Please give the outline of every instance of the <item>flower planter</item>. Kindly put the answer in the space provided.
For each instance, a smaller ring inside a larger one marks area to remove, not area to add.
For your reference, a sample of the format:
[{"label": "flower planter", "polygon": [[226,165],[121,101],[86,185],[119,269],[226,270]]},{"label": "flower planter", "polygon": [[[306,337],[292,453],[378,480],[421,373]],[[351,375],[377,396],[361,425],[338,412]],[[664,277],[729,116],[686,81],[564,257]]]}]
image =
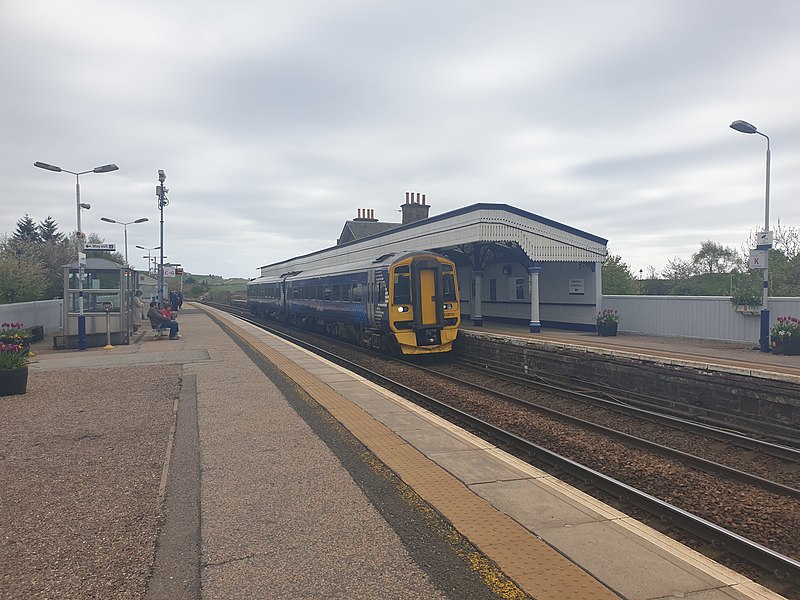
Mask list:
[{"label": "flower planter", "polygon": [[772,340],[772,350],[775,354],[796,356],[800,354],[800,339],[793,338],[787,339],[776,338]]},{"label": "flower planter", "polygon": [[608,337],[617,335],[618,326],[618,322],[611,322],[597,321],[597,331],[599,336],[603,336]]},{"label": "flower planter", "polygon": [[737,305],[735,311],[744,316],[757,316],[761,314],[761,306],[743,305]]},{"label": "flower planter", "polygon": [[0,370],[0,396],[6,396],[24,394],[26,391],[28,375],[28,366],[15,369],[6,369]]}]

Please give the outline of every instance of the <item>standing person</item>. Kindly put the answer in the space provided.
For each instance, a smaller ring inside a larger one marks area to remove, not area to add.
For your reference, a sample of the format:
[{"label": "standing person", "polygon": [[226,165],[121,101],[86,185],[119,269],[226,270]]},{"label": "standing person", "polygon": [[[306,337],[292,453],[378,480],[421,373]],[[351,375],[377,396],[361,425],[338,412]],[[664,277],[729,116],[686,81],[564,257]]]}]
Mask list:
[{"label": "standing person", "polygon": [[174,312],[178,312],[179,307],[178,296],[177,298],[177,294],[174,290],[170,292],[169,297],[169,301],[171,306],[171,310]]},{"label": "standing person", "polygon": [[172,340],[180,339],[178,333],[179,327],[177,321],[163,314],[161,310],[159,310],[157,300],[151,301],[147,316],[150,321],[152,327],[158,329],[170,328],[169,339]]},{"label": "standing person", "polygon": [[133,325],[134,329],[139,329],[139,325],[141,325],[144,318],[144,298],[142,298],[142,290],[136,290],[136,292],[133,296],[133,316],[134,314]]},{"label": "standing person", "polygon": [[178,309],[182,309],[183,299],[183,295],[181,290],[177,290],[176,294],[178,301]]}]

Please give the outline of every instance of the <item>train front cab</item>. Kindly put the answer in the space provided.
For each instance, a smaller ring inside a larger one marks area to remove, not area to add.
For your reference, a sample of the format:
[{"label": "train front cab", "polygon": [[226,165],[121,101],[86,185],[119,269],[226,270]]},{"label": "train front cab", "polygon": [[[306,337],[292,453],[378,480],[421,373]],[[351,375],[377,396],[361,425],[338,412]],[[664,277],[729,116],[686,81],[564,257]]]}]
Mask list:
[{"label": "train front cab", "polygon": [[398,261],[390,267],[390,283],[389,325],[402,354],[425,354],[449,352],[456,337],[460,320],[460,313],[457,294],[455,266],[452,262],[441,257],[416,255]]}]

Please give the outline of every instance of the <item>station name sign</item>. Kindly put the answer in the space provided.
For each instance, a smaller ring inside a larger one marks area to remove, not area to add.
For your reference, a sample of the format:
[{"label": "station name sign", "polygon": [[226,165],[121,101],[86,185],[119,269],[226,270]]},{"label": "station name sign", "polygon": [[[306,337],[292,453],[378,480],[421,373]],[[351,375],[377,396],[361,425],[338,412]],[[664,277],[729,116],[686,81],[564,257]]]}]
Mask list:
[{"label": "station name sign", "polygon": [[88,243],[84,245],[84,250],[89,251],[108,251],[112,252],[116,251],[115,244],[96,244]]}]

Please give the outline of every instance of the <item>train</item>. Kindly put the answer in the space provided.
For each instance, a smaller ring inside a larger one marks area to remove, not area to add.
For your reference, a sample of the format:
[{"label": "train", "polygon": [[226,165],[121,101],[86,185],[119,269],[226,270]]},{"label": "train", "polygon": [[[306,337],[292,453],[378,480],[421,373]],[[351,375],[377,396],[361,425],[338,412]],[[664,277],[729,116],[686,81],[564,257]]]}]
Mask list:
[{"label": "train", "polygon": [[385,254],[356,262],[344,262],[324,269],[291,271],[275,276],[264,276],[251,280],[247,287],[247,306],[252,315],[278,319],[299,327],[329,334],[391,355],[424,355],[450,352],[460,324],[460,311],[455,263],[446,257],[430,252],[409,251]]}]

